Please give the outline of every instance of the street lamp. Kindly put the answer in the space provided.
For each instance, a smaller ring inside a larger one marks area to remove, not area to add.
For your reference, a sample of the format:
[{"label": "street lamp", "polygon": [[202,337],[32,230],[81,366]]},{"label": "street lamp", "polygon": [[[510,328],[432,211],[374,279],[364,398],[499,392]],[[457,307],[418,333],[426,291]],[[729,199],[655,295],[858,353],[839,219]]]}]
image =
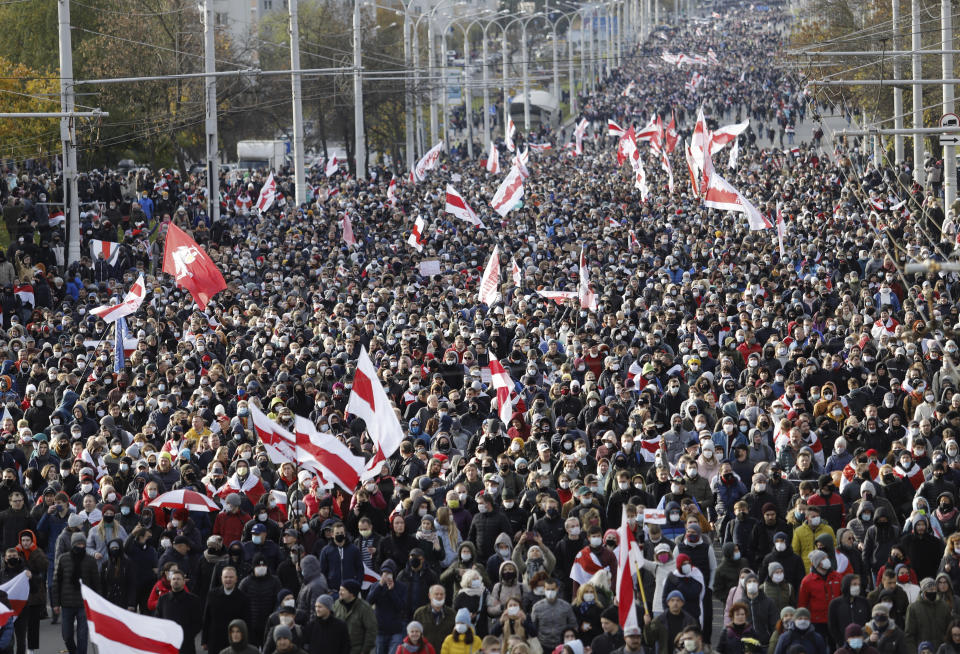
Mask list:
[{"label": "street lamp", "polygon": [[553,46],[552,50],[553,60],[553,81],[558,107],[560,102],[559,68],[558,63],[557,29],[562,20],[567,20],[568,71],[568,81],[570,101],[570,116],[576,115],[576,99],[573,60],[573,47],[571,35],[572,27],[572,17],[579,14],[579,10],[575,10],[560,15],[556,20],[551,21],[548,15],[547,20],[551,28]]},{"label": "street lamp", "polygon": [[526,28],[529,22],[543,16],[539,12],[526,16],[516,17],[506,23],[503,28],[502,35],[503,77],[504,109],[505,113],[504,126],[505,131],[509,122],[511,101],[508,86],[508,64],[507,33],[512,25],[519,22],[522,28],[521,33],[522,81],[524,108],[524,130],[529,132],[530,126],[529,103],[529,85],[526,46]]},{"label": "street lamp", "polygon": [[[469,67],[469,33],[474,24],[479,24],[483,19],[478,17],[471,20],[464,25],[456,20],[452,22],[453,26],[460,28],[463,34],[464,82],[464,98],[465,116],[467,128],[467,141],[468,159],[473,160],[472,104],[472,99],[470,90]],[[485,9],[478,12],[477,16],[493,13],[491,9]],[[486,70],[484,61],[484,72]],[[460,18],[470,18],[468,16]]]}]

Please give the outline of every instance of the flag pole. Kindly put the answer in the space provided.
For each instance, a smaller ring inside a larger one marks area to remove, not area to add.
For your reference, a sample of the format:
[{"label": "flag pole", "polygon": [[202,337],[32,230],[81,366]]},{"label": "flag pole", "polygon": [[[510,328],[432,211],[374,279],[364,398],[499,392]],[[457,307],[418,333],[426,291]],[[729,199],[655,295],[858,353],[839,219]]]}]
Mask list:
[{"label": "flag pole", "polygon": [[[81,374],[80,379],[77,385],[74,389],[74,393],[83,383],[86,371],[89,367],[89,359],[85,362],[85,367]],[[94,351],[99,350],[99,348],[102,344],[105,339],[106,335],[109,330],[109,324],[105,328]]]},{"label": "flag pole", "polygon": [[641,596],[642,603],[644,611],[644,615],[649,614],[649,610],[647,604],[643,582],[642,583],[641,569],[639,563],[635,563],[636,572],[637,576],[637,581],[639,588]]}]

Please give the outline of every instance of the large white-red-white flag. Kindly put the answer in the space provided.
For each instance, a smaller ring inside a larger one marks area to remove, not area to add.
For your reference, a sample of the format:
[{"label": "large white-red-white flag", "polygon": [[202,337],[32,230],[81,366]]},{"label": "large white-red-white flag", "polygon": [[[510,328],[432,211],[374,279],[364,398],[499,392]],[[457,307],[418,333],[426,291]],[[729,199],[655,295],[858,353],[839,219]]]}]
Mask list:
[{"label": "large white-red-white flag", "polygon": [[418,216],[416,219],[411,233],[406,242],[413,247],[419,252],[421,252],[425,243],[426,236],[425,232],[426,226],[425,220],[422,216]]},{"label": "large white-red-white flag", "polygon": [[250,403],[249,409],[255,433],[263,445],[268,457],[273,464],[278,465],[287,462],[295,463],[297,459],[296,444],[296,438],[293,433],[285,429],[271,419],[252,403]]},{"label": "large white-red-white flag", "polygon": [[585,255],[582,247],[579,262],[579,276],[578,295],[580,302],[581,309],[597,310],[597,301],[595,293],[590,289],[589,282],[589,276],[587,271]]},{"label": "large white-red-white flag", "polygon": [[486,170],[492,174],[499,174],[500,170],[499,155],[499,151],[492,140],[490,143],[490,151],[486,163]]},{"label": "large white-red-white flag", "polygon": [[325,175],[328,179],[339,171],[339,162],[336,157],[337,156],[333,156],[326,162],[325,169]]},{"label": "large white-red-white flag", "polygon": [[486,305],[491,306],[500,298],[499,288],[500,280],[499,245],[496,245],[490,256],[483,273],[478,294],[478,300]]},{"label": "large white-red-white flag", "polygon": [[505,369],[496,357],[490,352],[489,359],[489,367],[491,375],[491,383],[497,394],[498,414],[502,422],[506,425],[508,425],[512,416],[512,408],[511,393],[514,389],[514,383]]},{"label": "large white-red-white flag", "polygon": [[[625,630],[630,627],[640,628],[636,608],[636,599],[634,581],[642,558],[642,554],[627,520],[626,505],[623,505],[621,523],[617,531],[619,544],[617,550],[617,571],[616,586],[619,623]],[[638,579],[638,583],[643,583]]]},{"label": "large white-red-white flag", "polygon": [[748,128],[749,124],[749,118],[741,123],[724,126],[710,133],[709,137],[710,149],[710,154],[715,153],[721,150],[729,143],[734,140]]},{"label": "large white-red-white flag", "polygon": [[175,621],[153,617],[132,612],[111,603],[81,582],[81,594],[84,604],[90,640],[97,648],[98,652],[114,654],[178,654],[183,643],[184,635],[182,627]]},{"label": "large white-red-white flag", "polygon": [[452,185],[448,184],[446,188],[446,200],[445,211],[452,214],[458,218],[476,226],[481,227],[482,223],[476,214],[463,197]]},{"label": "large white-red-white flag", "polygon": [[758,211],[752,203],[736,189],[718,174],[714,172],[708,176],[704,200],[704,204],[709,207],[724,210],[741,212],[746,215],[750,230],[759,230],[773,228],[772,223]]},{"label": "large white-red-white flag", "polygon": [[413,177],[416,182],[421,182],[425,180],[427,172],[434,169],[438,166],[440,157],[442,153],[444,142],[440,141],[427,152],[416,164],[413,171]]},{"label": "large white-red-white flag", "polygon": [[505,144],[509,152],[515,152],[516,146],[513,137],[515,133],[515,125],[512,116],[508,118],[507,128],[505,132]]},{"label": "large white-red-white flag", "polygon": [[[15,615],[19,615],[28,602],[30,589],[29,582],[26,572],[22,572],[0,586],[0,591],[6,592],[9,606],[3,608],[9,608]],[[0,625],[5,623],[4,610],[0,608]],[[4,607],[1,603],[0,607]]]},{"label": "large white-red-white flag", "polygon": [[626,130],[620,126],[616,122],[611,119],[608,119],[608,136],[622,137],[626,132]]},{"label": "large white-red-white flag", "polygon": [[[366,462],[363,457],[353,454],[347,446],[331,434],[323,434],[318,431],[312,421],[301,416],[295,416],[295,429],[297,460],[301,466],[316,470],[321,477],[325,485],[337,485],[349,493],[353,493],[365,472]],[[392,408],[387,407],[392,413]]]},{"label": "large white-red-white flag", "polygon": [[491,202],[491,206],[502,218],[521,201],[524,192],[523,185],[523,181],[524,177],[522,171],[516,166],[512,166],[509,172],[498,188]]},{"label": "large white-red-white flag", "polygon": [[120,250],[120,244],[115,242],[90,239],[90,246],[91,258],[95,263],[101,255],[108,265],[114,266],[118,262]]},{"label": "large white-red-white flag", "polygon": [[266,212],[274,203],[277,196],[277,187],[272,171],[260,191],[256,205],[259,212]]},{"label": "large white-red-white flag", "polygon": [[105,305],[99,306],[91,310],[91,313],[98,316],[107,323],[111,323],[121,318],[136,312],[140,307],[145,299],[146,291],[143,274],[141,273],[136,281],[125,295],[123,299],[120,303],[112,305]]},{"label": "large white-red-white flag", "polygon": [[362,481],[380,474],[382,463],[398,449],[404,436],[403,431],[392,405],[377,376],[376,370],[365,348],[362,347],[354,375],[352,389],[346,408],[349,413],[364,420],[367,433],[374,445],[374,455],[366,465],[365,471],[361,476]]}]

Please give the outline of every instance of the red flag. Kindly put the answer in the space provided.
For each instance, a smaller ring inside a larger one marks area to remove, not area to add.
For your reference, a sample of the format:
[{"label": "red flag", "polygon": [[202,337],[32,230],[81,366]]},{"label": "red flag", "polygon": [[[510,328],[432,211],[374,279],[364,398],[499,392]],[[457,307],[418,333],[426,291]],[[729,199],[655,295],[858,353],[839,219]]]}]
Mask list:
[{"label": "red flag", "polygon": [[201,311],[205,310],[208,303],[218,292],[227,288],[226,282],[216,265],[203,249],[189,236],[172,222],[168,227],[165,243],[163,265],[162,271],[173,276],[177,285],[188,290]]}]

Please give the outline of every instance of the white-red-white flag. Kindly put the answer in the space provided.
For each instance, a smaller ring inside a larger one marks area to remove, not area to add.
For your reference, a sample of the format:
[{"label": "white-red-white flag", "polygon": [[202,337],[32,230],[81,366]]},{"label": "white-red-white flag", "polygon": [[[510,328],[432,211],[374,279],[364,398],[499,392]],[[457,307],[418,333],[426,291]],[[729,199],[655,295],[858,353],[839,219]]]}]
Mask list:
[{"label": "white-red-white flag", "polygon": [[661,167],[667,174],[668,178],[668,188],[671,194],[673,193],[675,188],[671,162],[667,153],[663,148],[659,151]]},{"label": "white-red-white flag", "polygon": [[374,456],[366,465],[365,471],[361,476],[362,481],[380,474],[382,463],[396,452],[404,436],[403,431],[392,405],[377,376],[377,372],[365,348],[362,346],[354,375],[352,389],[346,408],[347,412],[364,420],[367,433],[374,445]]},{"label": "white-red-white flag", "polygon": [[396,193],[397,182],[395,176],[393,176],[389,184],[386,195],[388,203],[392,206],[396,205],[397,198]]},{"label": "white-red-white flag", "polygon": [[512,416],[512,409],[511,392],[515,389],[515,384],[497,358],[490,352],[489,359],[489,367],[491,375],[491,383],[497,394],[498,414],[502,422],[506,425],[508,425]]},{"label": "white-red-white flag", "polygon": [[141,273],[136,281],[120,303],[112,305],[105,305],[99,306],[91,310],[91,313],[98,316],[107,323],[111,323],[122,317],[135,313],[140,307],[145,299],[146,291],[143,274]]},{"label": "white-red-white flag", "polygon": [[777,211],[777,226],[776,224],[779,249],[781,259],[785,258],[785,254],[784,239],[786,231],[785,224],[783,218],[781,205],[778,202]]},{"label": "white-red-white flag", "polygon": [[416,219],[411,233],[407,240],[408,244],[415,248],[418,252],[422,252],[426,237],[425,233],[426,225],[425,220],[422,216],[418,216]]},{"label": "white-red-white flag", "polygon": [[440,157],[442,153],[444,142],[440,141],[427,152],[417,163],[414,168],[413,175],[415,181],[420,182],[425,181],[427,172],[434,169],[438,166]]},{"label": "white-red-white flag", "polygon": [[499,289],[500,281],[499,245],[496,245],[490,256],[483,273],[478,294],[478,300],[491,307],[500,297]]},{"label": "white-red-white flag", "polygon": [[83,599],[90,640],[97,648],[98,652],[114,654],[178,654],[184,639],[183,629],[177,622],[132,612],[111,603],[81,582],[81,595]]},{"label": "white-red-white flag", "polygon": [[581,155],[583,151],[582,146],[582,141],[586,130],[589,125],[589,121],[584,117],[577,125],[574,130],[575,152],[576,155]]},{"label": "white-red-white flag", "polygon": [[737,166],[738,159],[739,153],[739,142],[735,138],[734,144],[731,149],[728,160],[728,167],[732,170],[736,170]]},{"label": "white-red-white flag", "polygon": [[562,305],[564,303],[568,300],[577,298],[579,294],[575,291],[565,291],[541,289],[537,291],[537,294],[545,299],[552,300],[558,304]]},{"label": "white-red-white flag", "polygon": [[513,285],[520,288],[522,279],[521,276],[521,270],[515,259],[510,263],[512,263],[511,270],[512,276]]},{"label": "white-red-white flag", "polygon": [[[29,582],[26,572],[22,572],[1,585],[0,590],[7,594],[8,602],[8,608],[12,610],[15,615],[19,615],[28,602],[30,589]],[[0,624],[6,623],[3,619],[3,611],[0,609]]]},{"label": "white-red-white flag", "polygon": [[581,248],[579,263],[579,276],[578,295],[580,302],[581,309],[597,310],[597,300],[594,292],[590,288],[585,256],[583,248]]},{"label": "white-red-white flag", "polygon": [[120,244],[116,242],[106,241],[91,239],[90,244],[91,259],[95,262],[99,259],[100,255],[102,255],[107,264],[113,266],[118,262],[120,250]]},{"label": "white-red-white flag", "polygon": [[710,149],[710,154],[715,153],[721,150],[729,143],[734,140],[748,128],[749,124],[749,118],[741,123],[724,126],[710,133],[709,137]]},{"label": "white-red-white flag", "polygon": [[505,144],[508,151],[513,152],[515,151],[516,147],[513,137],[515,133],[516,128],[512,117],[508,117],[507,128],[505,132]]},{"label": "white-red-white flag", "polygon": [[626,133],[626,130],[620,126],[614,121],[612,119],[608,119],[608,136],[614,136],[620,138]]},{"label": "white-red-white flag", "polygon": [[293,433],[285,429],[271,419],[251,402],[249,408],[255,434],[263,445],[268,457],[272,463],[277,465],[287,462],[295,463],[297,459],[296,446],[296,439]]},{"label": "white-red-white flag", "polygon": [[486,170],[492,174],[499,174],[500,170],[499,155],[499,151],[492,140],[490,143],[490,151],[486,163]]},{"label": "white-red-white flag", "polygon": [[491,202],[491,206],[502,218],[521,201],[524,192],[523,185],[523,175],[517,166],[513,166],[498,188]]},{"label": "white-red-white flag", "polygon": [[357,241],[354,234],[350,217],[349,212],[344,212],[342,222],[343,241],[349,246],[353,246],[357,244]]},{"label": "white-red-white flag", "polygon": [[337,156],[332,156],[326,163],[324,171],[327,178],[331,177],[339,171],[339,162],[336,157]]},{"label": "white-red-white flag", "polygon": [[[627,520],[627,507],[623,505],[621,523],[617,531],[619,544],[617,550],[617,571],[616,586],[619,623],[625,631],[628,628],[640,628],[636,608],[636,602],[634,582],[642,558],[642,554]],[[639,584],[643,581],[638,579]]]},{"label": "white-red-white flag", "polygon": [[273,205],[277,197],[277,186],[272,171],[260,191],[256,206],[259,212],[265,212]]},{"label": "white-red-white flag", "polygon": [[338,485],[348,493],[353,493],[360,481],[366,467],[366,462],[363,457],[353,454],[347,446],[331,434],[323,434],[318,431],[312,421],[301,416],[295,416],[295,429],[297,460],[299,465],[316,469],[326,485]]},{"label": "white-red-white flag", "polygon": [[684,149],[685,158],[691,182],[692,190],[695,196],[699,197],[700,193],[700,186],[699,182],[700,172],[699,167],[693,156],[690,145],[686,145]]},{"label": "white-red-white flag", "polygon": [[456,217],[478,227],[482,227],[482,223],[476,214],[463,197],[452,185],[448,184],[446,188],[446,200],[445,211],[452,214]]},{"label": "white-red-white flag", "polygon": [[750,230],[760,230],[774,227],[767,218],[762,215],[750,201],[718,174],[714,172],[708,177],[704,200],[704,204],[709,207],[723,210],[743,212],[747,216]]}]

